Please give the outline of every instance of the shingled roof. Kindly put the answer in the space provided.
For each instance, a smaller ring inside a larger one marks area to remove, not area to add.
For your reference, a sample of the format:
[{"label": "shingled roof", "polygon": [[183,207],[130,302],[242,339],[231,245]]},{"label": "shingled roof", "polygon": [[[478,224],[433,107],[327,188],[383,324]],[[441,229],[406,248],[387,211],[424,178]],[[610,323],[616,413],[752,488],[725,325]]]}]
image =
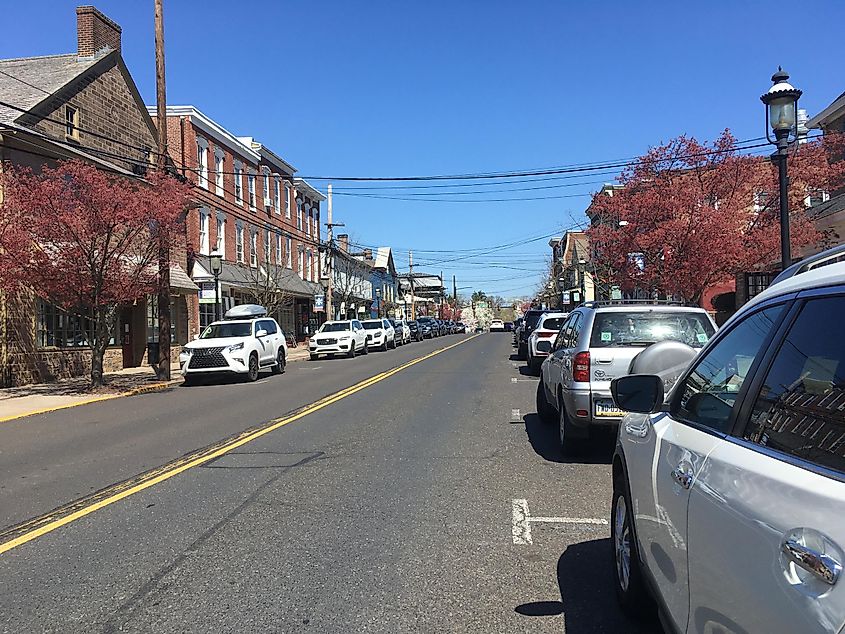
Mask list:
[{"label": "shingled roof", "polygon": [[16,108],[28,111],[57,92],[62,88],[103,59],[110,51],[90,57],[80,57],[75,54],[70,54],[0,60],[0,101],[9,104],[15,108],[0,105],[0,123],[11,123],[25,115]]}]

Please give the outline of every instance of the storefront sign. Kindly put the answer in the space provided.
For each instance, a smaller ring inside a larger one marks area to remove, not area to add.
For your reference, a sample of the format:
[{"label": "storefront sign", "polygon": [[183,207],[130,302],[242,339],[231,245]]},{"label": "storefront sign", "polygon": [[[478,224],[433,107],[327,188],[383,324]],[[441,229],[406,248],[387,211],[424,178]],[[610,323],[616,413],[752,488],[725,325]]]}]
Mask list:
[{"label": "storefront sign", "polygon": [[317,312],[323,312],[325,309],[325,294],[314,294],[314,310]]},{"label": "storefront sign", "polygon": [[565,304],[569,304],[570,302],[570,295],[569,291],[564,291],[562,294],[562,303]]},{"label": "storefront sign", "polygon": [[214,282],[201,282],[199,286],[200,286],[199,297],[200,300],[206,300],[213,303],[215,296],[215,286]]}]

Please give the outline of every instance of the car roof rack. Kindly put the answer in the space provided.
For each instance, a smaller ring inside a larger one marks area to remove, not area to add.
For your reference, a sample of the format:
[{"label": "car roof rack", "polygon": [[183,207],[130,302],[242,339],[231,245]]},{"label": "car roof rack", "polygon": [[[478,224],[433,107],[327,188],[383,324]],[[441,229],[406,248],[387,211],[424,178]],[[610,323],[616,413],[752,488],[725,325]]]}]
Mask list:
[{"label": "car roof rack", "polygon": [[593,300],[582,303],[578,306],[589,308],[611,306],[624,306],[641,305],[645,306],[654,305],[688,307],[698,307],[697,305],[677,300],[664,300],[642,299],[622,299],[618,300]]},{"label": "car roof rack", "polygon": [[268,314],[265,308],[256,304],[243,304],[235,306],[227,311],[224,315],[225,320],[250,319],[264,317]]},{"label": "car roof rack", "polygon": [[777,275],[770,285],[771,286],[779,282],[824,266],[840,262],[845,261],[845,244],[842,244],[806,258],[793,264]]}]

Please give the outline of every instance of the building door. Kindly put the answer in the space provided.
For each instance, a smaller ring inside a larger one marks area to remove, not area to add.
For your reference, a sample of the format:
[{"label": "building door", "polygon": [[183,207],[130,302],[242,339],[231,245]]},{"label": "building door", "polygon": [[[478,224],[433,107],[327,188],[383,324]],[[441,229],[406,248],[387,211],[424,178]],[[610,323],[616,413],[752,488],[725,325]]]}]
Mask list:
[{"label": "building door", "polygon": [[124,368],[135,367],[132,331],[132,307],[121,309],[119,333],[122,350],[122,362]]}]

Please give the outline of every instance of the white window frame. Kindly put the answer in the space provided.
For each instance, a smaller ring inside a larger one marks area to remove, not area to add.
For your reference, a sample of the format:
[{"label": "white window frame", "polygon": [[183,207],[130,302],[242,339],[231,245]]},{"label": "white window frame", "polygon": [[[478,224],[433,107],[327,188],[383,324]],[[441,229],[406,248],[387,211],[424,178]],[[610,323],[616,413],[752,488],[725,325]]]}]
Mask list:
[{"label": "white window frame", "polygon": [[297,200],[296,206],[297,208],[297,229],[301,232],[303,228],[302,218],[303,204],[301,200]]},{"label": "white window frame", "polygon": [[234,190],[235,202],[238,204],[243,204],[244,200],[243,195],[243,164],[239,161],[234,161]]},{"label": "white window frame", "polygon": [[277,175],[274,178],[274,209],[276,214],[280,215],[281,211],[280,190],[280,181]]},{"label": "white window frame", "polygon": [[199,231],[198,246],[200,254],[205,255],[209,255],[210,239],[210,215],[209,210],[205,208],[201,208],[199,211]]},{"label": "white window frame", "polygon": [[306,205],[305,210],[305,214],[304,218],[305,220],[306,234],[309,238],[311,236],[312,220],[313,219],[312,212],[310,205]]},{"label": "white window frame", "polygon": [[262,166],[261,170],[263,178],[263,199],[262,204],[264,208],[272,204],[270,196],[270,172],[268,168]]},{"label": "white window frame", "polygon": [[250,169],[247,173],[247,187],[249,208],[252,212],[256,210],[257,195],[256,194],[256,174],[254,170]]},{"label": "white window frame", "polygon": [[209,184],[208,147],[209,149],[208,141],[201,137],[197,136],[196,138],[197,150],[197,169],[198,185],[206,189],[209,189]]},{"label": "white window frame", "polygon": [[309,281],[313,281],[312,274],[312,253],[310,249],[306,251],[305,258],[306,273],[305,278]]},{"label": "white window frame", "polygon": [[225,192],[224,181],[224,176],[225,154],[221,148],[215,148],[215,178],[216,194],[221,197],[223,197]]},{"label": "white window frame", "polygon": [[299,254],[298,263],[299,270],[298,272],[301,279],[305,279],[304,275],[305,253],[304,248],[299,244],[298,250]]},{"label": "white window frame", "polygon": [[272,262],[271,253],[271,241],[270,239],[271,233],[269,228],[266,228],[264,234],[264,243],[263,247],[264,255],[264,263],[269,266]]},{"label": "white window frame", "polygon": [[216,223],[217,233],[215,250],[225,259],[225,230],[226,222],[225,217],[218,214],[216,218]]},{"label": "white window frame", "polygon": [[239,263],[244,263],[245,259],[244,246],[244,227],[239,224],[236,227],[236,261]]},{"label": "white window frame", "polygon": [[282,237],[281,233],[276,233],[276,262],[277,266],[283,266],[283,254]]},{"label": "white window frame", "polygon": [[250,231],[250,266],[257,267],[258,263],[258,229],[254,229]]},{"label": "white window frame", "polygon": [[286,182],[284,186],[285,197],[284,201],[285,211],[285,216],[287,219],[291,219],[290,198],[290,185]]},{"label": "white window frame", "polygon": [[292,240],[290,236],[286,236],[286,265],[288,269],[293,269],[292,260]]}]

